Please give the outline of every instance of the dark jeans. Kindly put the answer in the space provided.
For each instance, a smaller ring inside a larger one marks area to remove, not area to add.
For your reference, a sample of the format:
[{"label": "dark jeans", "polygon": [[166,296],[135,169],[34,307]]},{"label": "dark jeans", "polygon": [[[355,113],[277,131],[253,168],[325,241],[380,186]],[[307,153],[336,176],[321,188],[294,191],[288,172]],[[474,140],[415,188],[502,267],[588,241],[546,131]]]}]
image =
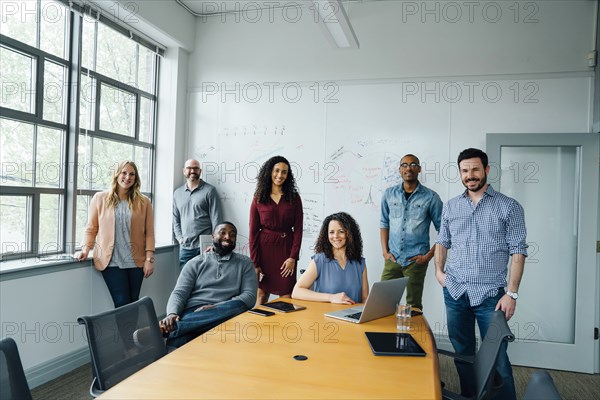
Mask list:
[{"label": "dark jeans", "polygon": [[240,300],[230,300],[219,304],[207,309],[195,312],[200,306],[191,307],[183,311],[180,316],[180,320],[176,322],[176,329],[170,333],[167,342],[167,347],[179,347],[235,316],[246,311],[248,308],[244,302]]},{"label": "dark jeans", "polygon": [[[111,295],[115,308],[137,301],[139,297],[144,274],[142,268],[137,268],[123,269],[116,267],[108,267],[101,273],[104,279]],[[135,326],[131,321],[132,317],[117,316],[116,322],[118,331],[126,349],[134,347],[132,337]]]},{"label": "dark jeans", "polygon": [[185,249],[181,246],[179,250],[179,255],[180,269],[182,269],[189,260],[195,257],[201,253],[201,249],[200,248],[192,249]]},{"label": "dark jeans", "polygon": [[123,269],[116,267],[108,267],[101,273],[105,281],[113,301],[115,308],[134,302],[138,300],[144,275],[142,268]]},{"label": "dark jeans", "polygon": [[[470,305],[468,296],[466,292],[456,301],[444,286],[443,290],[446,309],[449,337],[456,353],[462,355],[474,356],[476,352],[475,331],[475,320],[479,327],[480,335],[483,340],[486,334],[498,301],[505,294],[504,289],[500,289],[496,296],[487,298],[479,305],[474,307]],[[516,395],[512,369],[507,353],[507,342],[505,341],[500,349],[496,369],[503,380],[503,386],[494,398],[505,400],[516,399]],[[461,395],[468,397],[475,396],[476,392],[475,374],[471,365],[459,362],[455,360],[455,364],[458,372],[461,386]]]}]

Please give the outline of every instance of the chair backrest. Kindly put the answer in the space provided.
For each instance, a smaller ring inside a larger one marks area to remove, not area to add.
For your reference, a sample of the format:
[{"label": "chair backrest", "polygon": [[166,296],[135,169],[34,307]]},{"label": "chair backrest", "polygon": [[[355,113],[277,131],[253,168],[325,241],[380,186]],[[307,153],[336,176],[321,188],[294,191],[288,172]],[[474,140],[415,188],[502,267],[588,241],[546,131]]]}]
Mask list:
[{"label": "chair backrest", "polygon": [[504,342],[514,341],[514,336],[510,330],[507,323],[504,312],[500,310],[495,311],[485,336],[476,355],[474,365],[477,388],[477,399],[485,399],[490,395],[494,378],[498,356]]},{"label": "chair backrest", "polygon": [[523,396],[523,400],[561,400],[561,397],[550,374],[545,370],[533,372]]},{"label": "chair backrest", "polygon": [[92,367],[96,380],[97,387],[99,393],[110,388],[132,374],[160,358],[166,354],[166,347],[161,334],[152,300],[147,296],[137,301],[115,309],[91,316],[83,316],[78,318],[78,322],[85,325],[92,363]]},{"label": "chair backrest", "polygon": [[18,400],[25,399],[30,400],[32,398],[24,372],[16,343],[12,338],[5,338],[0,341],[0,399],[5,400]]}]

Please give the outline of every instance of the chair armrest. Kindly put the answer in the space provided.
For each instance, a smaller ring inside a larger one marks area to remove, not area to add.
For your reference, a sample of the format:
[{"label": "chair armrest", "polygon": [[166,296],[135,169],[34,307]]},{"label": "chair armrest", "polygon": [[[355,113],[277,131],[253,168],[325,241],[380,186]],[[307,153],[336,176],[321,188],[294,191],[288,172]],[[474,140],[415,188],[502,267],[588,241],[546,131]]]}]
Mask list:
[{"label": "chair armrest", "polygon": [[475,360],[475,356],[461,355],[459,355],[454,352],[439,349],[438,348],[437,353],[443,355],[462,361],[468,363],[473,364]]},{"label": "chair armrest", "polygon": [[456,353],[449,351],[443,350],[438,348],[437,351],[438,354],[440,354],[454,358],[454,357],[456,354]]}]

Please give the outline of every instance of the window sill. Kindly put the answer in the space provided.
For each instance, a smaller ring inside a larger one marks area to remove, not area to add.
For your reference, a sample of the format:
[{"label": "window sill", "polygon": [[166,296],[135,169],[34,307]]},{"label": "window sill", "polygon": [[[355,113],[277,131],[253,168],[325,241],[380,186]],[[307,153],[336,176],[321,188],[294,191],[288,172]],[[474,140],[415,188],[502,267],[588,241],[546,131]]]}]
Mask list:
[{"label": "window sill", "polygon": [[[91,266],[91,253],[87,260],[80,262],[75,259],[71,254],[59,254],[42,257],[33,257],[10,260],[0,262],[0,281],[15,279],[31,276],[57,272],[69,269],[84,268]],[[177,246],[177,244],[157,244],[155,254],[167,253]]]}]

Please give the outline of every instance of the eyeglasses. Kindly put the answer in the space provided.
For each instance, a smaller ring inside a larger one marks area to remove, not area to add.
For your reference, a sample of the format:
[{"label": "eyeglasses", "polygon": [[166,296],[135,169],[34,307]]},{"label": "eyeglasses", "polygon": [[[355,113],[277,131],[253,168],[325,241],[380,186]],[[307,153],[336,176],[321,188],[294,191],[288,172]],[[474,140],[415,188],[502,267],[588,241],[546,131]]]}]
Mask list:
[{"label": "eyeglasses", "polygon": [[400,167],[405,169],[410,167],[411,168],[415,168],[420,167],[420,164],[419,164],[415,162],[407,163],[405,162],[400,164]]}]

